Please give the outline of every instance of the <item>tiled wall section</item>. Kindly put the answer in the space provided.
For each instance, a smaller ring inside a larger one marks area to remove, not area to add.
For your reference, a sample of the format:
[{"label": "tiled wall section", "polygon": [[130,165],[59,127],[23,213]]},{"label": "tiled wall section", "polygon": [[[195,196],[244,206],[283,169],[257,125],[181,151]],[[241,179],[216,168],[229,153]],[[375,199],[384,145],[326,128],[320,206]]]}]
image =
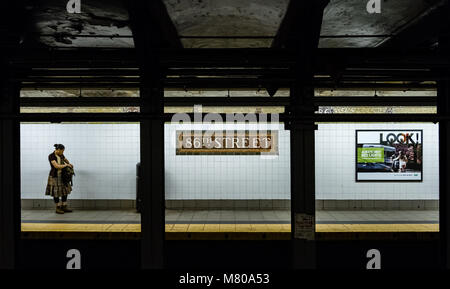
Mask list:
[{"label": "tiled wall section", "polygon": [[[328,124],[320,124],[316,134],[316,198],[320,200],[418,200],[438,200],[438,125],[421,123],[357,124]],[[47,155],[53,151],[53,143],[62,143],[66,145],[66,157],[75,164],[76,173],[73,193],[70,199],[103,200],[135,200],[135,166],[139,159],[139,124],[21,124],[21,182],[23,199],[44,199],[45,187],[49,170]],[[288,200],[290,196],[290,160],[289,131],[285,131],[282,125],[273,125],[268,129],[279,129],[279,156],[237,155],[175,155],[175,129],[187,129],[181,125],[165,125],[166,200]],[[354,170],[355,160],[355,129],[424,129],[424,171],[423,182],[405,183],[356,183]],[[256,124],[252,126],[247,125],[246,129],[257,129]],[[201,129],[218,129],[215,125]]]},{"label": "tiled wall section", "polygon": [[250,200],[166,200],[166,209],[179,209],[198,210],[205,209],[220,209],[243,210],[265,210],[280,209],[284,209],[288,210],[290,207],[290,200],[282,199],[284,200],[259,200],[254,199]]},{"label": "tiled wall section", "polygon": [[[316,210],[401,210],[437,210],[439,207],[439,200],[316,200]],[[166,208],[171,209],[186,209],[190,210],[213,209],[253,210],[284,210],[290,210],[290,200],[166,200]]]},{"label": "tiled wall section", "polygon": [[[438,125],[430,123],[351,123],[333,124],[319,124],[316,133],[316,199],[331,200],[437,200],[439,196],[439,159],[438,136]],[[355,182],[355,133],[356,129],[423,129],[423,182]]]},{"label": "tiled wall section", "polygon": [[[171,200],[206,199],[290,199],[290,132],[284,129],[284,124],[270,124],[266,125],[250,124],[243,124],[205,125],[201,126],[197,124],[187,125],[167,124],[165,128],[165,178],[166,198]],[[227,129],[248,130],[264,129],[279,130],[279,155],[275,156],[251,155],[176,155],[175,140],[175,131],[184,129],[217,130]]]},{"label": "tiled wall section", "polygon": [[50,167],[47,156],[54,150],[53,144],[58,143],[64,144],[66,148],[64,154],[68,160],[74,164],[75,172],[73,193],[70,195],[70,199],[135,199],[136,185],[136,163],[140,160],[139,124],[126,124],[122,123],[104,124],[47,124],[23,123],[21,127],[21,186],[23,199],[51,198],[44,195]]}]

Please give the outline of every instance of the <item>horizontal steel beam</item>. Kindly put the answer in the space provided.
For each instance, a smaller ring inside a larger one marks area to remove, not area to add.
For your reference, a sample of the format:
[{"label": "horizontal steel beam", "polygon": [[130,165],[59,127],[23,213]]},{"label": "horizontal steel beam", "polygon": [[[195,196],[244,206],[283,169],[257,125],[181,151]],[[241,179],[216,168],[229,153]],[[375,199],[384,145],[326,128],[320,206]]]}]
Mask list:
[{"label": "horizontal steel beam", "polygon": [[99,106],[104,107],[112,107],[135,106],[139,106],[141,103],[141,99],[138,97],[20,97],[20,105],[23,107],[91,107],[95,107]]},{"label": "horizontal steel beam", "polygon": [[[170,49],[158,51],[160,64],[164,67],[247,67],[251,66],[262,67],[269,65],[278,67],[283,66],[289,66],[296,63],[296,51],[285,49],[263,48],[210,49],[185,48],[183,49]],[[8,64],[31,67],[84,67],[139,67],[139,61],[134,48],[108,49],[97,49],[93,48],[79,49],[61,49],[47,50],[41,49],[12,51],[8,58]],[[407,67],[412,65],[418,68],[425,68],[429,66],[446,66],[450,65],[450,59],[436,51],[425,49],[403,49],[361,48],[320,48],[317,55],[317,66],[328,67],[333,64],[342,64],[349,67],[376,66],[392,66]]]},{"label": "horizontal steel beam", "polygon": [[[20,105],[24,107],[86,107],[97,106],[108,107],[131,106],[138,106],[142,103],[140,97],[20,97]],[[195,105],[212,106],[285,106],[289,105],[289,97],[164,97],[164,106],[191,106]],[[313,101],[316,106],[436,106],[436,97],[314,97]]]},{"label": "horizontal steel beam", "polygon": [[139,76],[133,76],[131,77],[126,75],[124,76],[118,76],[114,77],[108,76],[94,76],[72,77],[23,77],[19,78],[15,77],[9,79],[10,81],[15,82],[20,81],[24,84],[28,84],[53,83],[114,83],[121,82],[119,83],[125,82],[140,83],[140,79]]},{"label": "horizontal steel beam", "polygon": [[[269,49],[176,49],[158,51],[160,64],[164,67],[180,67],[193,66],[224,67],[237,66],[242,67],[272,65],[276,66],[287,65],[292,65],[295,61],[295,53],[281,50],[277,51]],[[38,68],[53,67],[139,67],[139,63],[135,49],[66,49],[44,50],[23,50],[15,51],[9,57],[9,64],[17,66],[22,66]]]},{"label": "horizontal steel beam", "polygon": [[292,75],[292,71],[287,68],[273,67],[266,67],[244,68],[210,68],[206,69],[201,67],[196,68],[195,67],[191,68],[168,68],[165,74],[168,76],[174,75],[172,76],[253,76],[258,75],[284,77],[289,77]]},{"label": "horizontal steel beam", "polygon": [[[387,81],[391,81],[416,82],[433,81],[446,80],[450,79],[450,75],[429,75],[425,74],[421,75],[412,75],[409,73],[405,73],[405,75],[391,76],[392,75],[376,76],[368,76],[362,75],[355,76],[357,75],[350,76],[344,73],[339,77],[339,81],[346,82],[356,82],[367,81],[365,82],[374,81],[380,82]],[[333,81],[332,77],[329,81]]]},{"label": "horizontal steel beam", "polygon": [[[186,75],[191,76],[228,76],[239,75],[243,76],[262,75],[274,75],[281,76],[285,75],[288,76],[293,73],[287,68],[266,67],[248,68],[210,68],[206,69],[201,67],[197,68],[193,67],[194,68],[167,68],[164,75],[171,76],[182,76]],[[120,69],[60,69],[35,69],[27,73],[29,77],[64,77],[91,76],[140,76],[140,72],[138,68]]]},{"label": "horizontal steel beam", "polygon": [[[268,70],[232,69],[234,70],[211,69],[190,69],[188,70],[173,70],[167,71],[166,75],[160,77],[168,83],[175,83],[179,84],[209,81],[226,81],[231,82],[235,81],[239,82],[243,81],[282,82],[293,81],[294,77],[292,72],[285,69]],[[109,73],[106,71],[101,74],[95,70],[91,72],[85,70],[80,73],[64,71],[60,74],[55,70],[49,70],[49,76],[41,72],[37,75],[33,73],[26,76],[8,78],[14,82],[19,81],[27,83],[80,83],[87,82],[92,83],[99,82],[140,82],[139,71],[133,71],[129,72],[121,70],[121,74],[114,72]],[[330,75],[322,76],[315,76],[314,80],[317,82],[333,82],[337,81],[344,82],[359,82],[363,81],[367,82],[400,81],[412,81],[416,82],[446,80],[450,79],[450,75],[440,74],[434,74],[411,71],[413,72],[404,71],[402,75],[380,74],[376,75],[366,74],[363,72],[357,73],[349,73],[346,71],[341,73],[336,78]]]},{"label": "horizontal steel beam", "polygon": [[34,69],[27,72],[28,77],[69,77],[86,76],[90,77],[95,76],[100,76],[104,77],[109,76],[140,76],[140,71],[138,68],[116,69],[98,69],[81,68],[77,69]]},{"label": "horizontal steel beam", "polygon": [[289,97],[164,97],[164,106],[191,106],[195,105],[210,106],[285,106],[289,105]]},{"label": "horizontal steel beam", "polygon": [[[160,51],[158,60],[166,76],[176,75],[193,77],[165,77],[166,87],[181,88],[247,88],[289,85],[296,76],[292,68],[297,60],[295,51],[284,49],[263,48],[259,49],[180,49]],[[359,49],[319,49],[316,64],[315,75],[321,75],[315,78],[314,86],[328,88],[371,88],[382,89],[435,88],[430,84],[420,84],[420,82],[448,79],[449,75],[439,72],[450,65],[450,57],[431,50]],[[128,79],[122,80],[118,71],[123,71],[124,76],[134,76],[133,81],[137,81],[139,62],[134,49],[66,49],[44,50],[15,50],[7,59],[10,65],[16,68],[16,77],[11,80],[24,80],[23,87],[44,89],[59,88],[136,88],[137,83],[127,83]],[[405,81],[406,83],[391,84],[373,83],[371,81]],[[48,79],[44,76],[58,76],[57,68],[61,69],[61,75],[66,77]],[[228,78],[206,77],[194,77],[200,75],[209,76],[235,76]],[[91,76],[100,77],[79,80],[76,76]],[[259,78],[248,78],[243,76],[255,76],[264,75]],[[44,68],[52,68],[45,73]],[[89,73],[87,69],[92,69],[92,74]],[[358,84],[351,81],[361,81]],[[78,72],[79,67],[84,69]]]},{"label": "horizontal steel beam", "polygon": [[[314,84],[315,88],[330,89],[347,89],[351,90],[366,89],[387,90],[407,90],[409,89],[424,90],[436,89],[436,85],[432,84],[412,83],[408,84],[403,84],[361,83],[325,83],[319,82]],[[24,83],[21,87],[25,89],[49,90],[70,89],[138,89],[140,85],[137,83],[117,83],[119,82],[114,83],[109,83]],[[164,88],[191,89],[239,89],[252,89],[264,87],[264,81],[249,81],[233,82],[233,83],[225,81],[201,81],[203,82],[181,83],[165,83]],[[285,82],[279,83],[279,87],[287,87],[292,83]],[[276,82],[267,82],[276,84]]]},{"label": "horizontal steel beam", "polygon": [[372,83],[368,82],[348,83],[340,83],[342,82],[337,83],[316,81],[315,80],[314,85],[316,88],[327,89],[353,89],[351,90],[360,89],[365,89],[388,90],[406,90],[410,89],[425,90],[436,89],[436,84],[410,83]]},{"label": "horizontal steel beam", "polygon": [[313,101],[316,106],[436,106],[437,102],[436,97],[410,97],[404,96],[406,97],[314,97]]},{"label": "horizontal steel beam", "polygon": [[21,85],[21,88],[27,89],[48,90],[74,89],[138,89],[140,85],[137,83],[25,83]]},{"label": "horizontal steel beam", "polygon": [[[279,78],[292,77],[293,71],[287,68],[269,68],[265,67],[247,68],[209,68],[169,68],[165,70],[166,77],[181,76],[213,76],[275,76]],[[138,68],[120,69],[91,69],[87,68],[81,69],[65,69],[35,69],[28,72],[26,77],[16,78],[12,78],[15,80],[26,80],[31,79],[36,81],[45,80],[59,77],[67,79],[79,77],[140,77],[140,72]],[[414,80],[441,79],[450,77],[444,73],[438,73],[429,71],[429,69],[403,69],[399,70],[379,69],[355,69],[340,71],[339,76],[348,80],[352,80],[352,77],[359,80],[381,80],[389,78],[392,81],[396,79],[405,80],[411,79]],[[329,75],[316,75],[315,79],[333,79],[333,74]]]},{"label": "horizontal steel beam", "polygon": [[[271,115],[256,114],[257,121],[261,121],[261,116],[264,121],[271,121],[273,116],[274,120],[287,123],[293,125],[314,122],[432,122],[436,123],[443,120],[447,121],[450,120],[450,116],[440,116],[436,114],[315,114],[311,116],[299,115],[294,115],[287,113],[283,113],[278,115]],[[6,114],[0,115],[0,119],[14,119],[24,122],[63,122],[84,121],[88,122],[103,121],[115,122],[113,121],[135,122],[147,119],[163,119],[169,123],[175,114],[173,113],[168,113],[161,115],[156,114],[130,113],[50,113],[23,113],[21,114]],[[206,114],[196,114],[190,113],[184,115],[189,117],[191,121],[202,120]],[[223,120],[226,120],[227,114],[215,114],[221,116]],[[237,122],[246,122],[249,120],[237,120]]]}]

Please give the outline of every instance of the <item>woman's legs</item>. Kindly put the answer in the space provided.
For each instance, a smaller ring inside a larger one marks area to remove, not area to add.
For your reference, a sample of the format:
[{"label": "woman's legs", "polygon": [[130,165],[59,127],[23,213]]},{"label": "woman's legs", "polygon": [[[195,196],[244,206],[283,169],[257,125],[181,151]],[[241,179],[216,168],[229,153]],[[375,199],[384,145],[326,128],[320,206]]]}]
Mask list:
[{"label": "woman's legs", "polygon": [[64,212],[72,212],[72,210],[67,207],[67,195],[63,195],[65,196],[62,196],[62,207],[61,207]]},{"label": "woman's legs", "polygon": [[56,213],[61,214],[65,213],[64,212],[62,209],[62,201],[61,203],[59,197],[54,197],[54,201],[56,206]]},{"label": "woman's legs", "polygon": [[67,195],[63,195],[65,196],[62,196],[61,200],[62,199],[61,201],[63,206],[67,205]]},{"label": "woman's legs", "polygon": [[61,206],[62,204],[62,203],[59,198],[60,197],[55,197],[53,198],[55,203],[57,206]]},{"label": "woman's legs", "polygon": [[60,204],[65,205],[67,202],[67,196],[63,196],[62,195],[61,200],[60,202],[59,197],[54,197],[54,200],[55,204],[62,205]]}]

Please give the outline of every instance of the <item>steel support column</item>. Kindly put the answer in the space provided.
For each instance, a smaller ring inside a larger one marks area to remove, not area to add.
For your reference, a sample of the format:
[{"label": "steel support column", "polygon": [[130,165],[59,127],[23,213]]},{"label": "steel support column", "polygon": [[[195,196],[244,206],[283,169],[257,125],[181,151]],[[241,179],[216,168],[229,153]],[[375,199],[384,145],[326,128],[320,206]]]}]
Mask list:
[{"label": "steel support column", "polygon": [[[315,162],[315,126],[314,122],[302,122],[295,119],[287,124],[290,130],[291,162],[291,228],[293,244],[293,269],[312,269],[316,267],[315,236]],[[292,113],[297,114],[309,114],[314,113],[314,107],[312,101],[313,89],[300,86],[294,86],[291,90],[291,98],[297,100],[295,105],[291,105]]]},{"label": "steel support column", "polygon": [[[313,84],[314,66],[324,9],[329,1],[305,2],[291,1],[277,37],[274,41],[274,45],[297,50],[296,61],[292,69],[296,79],[290,90],[290,103],[286,110],[292,118],[286,126],[290,129],[291,149],[291,221],[292,243],[292,265],[294,269],[314,269],[316,265],[315,228],[315,157],[314,149],[315,135],[314,113],[315,109],[313,100],[314,96],[314,88]],[[306,116],[310,120],[302,121],[301,118]]]},{"label": "steel support column", "polygon": [[141,120],[140,125],[141,158],[142,186],[141,235],[141,269],[162,269],[164,265],[165,212],[164,153],[164,119],[163,115],[164,101],[164,86],[160,63],[160,50],[167,48],[167,45],[181,46],[169,18],[162,1],[136,1],[129,2],[130,20],[137,52],[140,72],[140,94],[141,102],[140,109],[141,113],[149,113],[156,114],[155,118]]},{"label": "steel support column", "polygon": [[[18,246],[20,239],[20,207],[20,196],[21,192],[20,187],[20,123],[17,118],[9,117],[4,118],[0,118],[0,269],[13,269],[17,266]],[[7,2],[3,8],[7,12],[0,20],[0,30],[5,32],[0,41],[0,48],[3,52],[0,58],[0,115],[16,115],[19,111],[19,103],[20,89],[16,82],[11,81],[14,75],[10,65],[8,63],[8,56],[18,48],[23,28],[23,18],[22,0]]]},{"label": "steel support column", "polygon": [[[444,120],[439,123],[439,205],[439,210],[440,236],[442,252],[440,255],[443,259],[441,260],[446,269],[450,269],[450,227],[449,229],[450,221],[450,178],[448,177],[450,172],[450,120]],[[450,81],[443,81],[438,86],[438,114],[443,115],[450,116]]]},{"label": "steel support column", "polygon": [[[16,266],[17,248],[17,244],[20,239],[20,155],[20,122],[16,119],[1,119],[0,122],[0,223],[0,269],[12,269]],[[9,113],[18,113],[19,107],[19,95],[20,91],[17,86],[13,86],[6,81],[6,75],[2,73],[1,78],[0,91],[0,114]]]},{"label": "steel support column", "polygon": [[[441,250],[440,254],[442,267],[446,269],[450,269],[450,181],[449,175],[450,171],[450,120],[446,119],[439,122],[439,214]],[[439,116],[450,117],[450,80],[438,81],[437,90],[437,111]],[[448,18],[450,11],[449,3],[441,10],[441,22],[444,26],[440,32],[439,43],[439,50],[450,58],[450,22]],[[450,66],[440,72],[447,75],[450,73]]]},{"label": "steel support column", "polygon": [[[143,269],[159,269],[164,267],[164,248],[165,226],[165,205],[164,162],[164,118],[159,119],[141,120],[140,125],[141,159],[142,177],[142,188],[143,192],[142,197],[143,208],[141,212],[142,243],[141,248],[141,264]],[[150,77],[148,78],[144,77],[140,93],[142,99],[141,112],[163,113],[163,88]]]}]

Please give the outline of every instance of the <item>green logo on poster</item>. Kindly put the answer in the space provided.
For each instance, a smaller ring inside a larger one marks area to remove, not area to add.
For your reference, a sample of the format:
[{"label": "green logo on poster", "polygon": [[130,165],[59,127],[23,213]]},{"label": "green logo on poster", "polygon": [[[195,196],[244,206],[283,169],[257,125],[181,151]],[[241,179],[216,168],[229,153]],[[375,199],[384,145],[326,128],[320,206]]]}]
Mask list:
[{"label": "green logo on poster", "polygon": [[385,162],[384,157],[384,148],[358,148],[357,153],[357,162],[360,163],[383,163]]}]

